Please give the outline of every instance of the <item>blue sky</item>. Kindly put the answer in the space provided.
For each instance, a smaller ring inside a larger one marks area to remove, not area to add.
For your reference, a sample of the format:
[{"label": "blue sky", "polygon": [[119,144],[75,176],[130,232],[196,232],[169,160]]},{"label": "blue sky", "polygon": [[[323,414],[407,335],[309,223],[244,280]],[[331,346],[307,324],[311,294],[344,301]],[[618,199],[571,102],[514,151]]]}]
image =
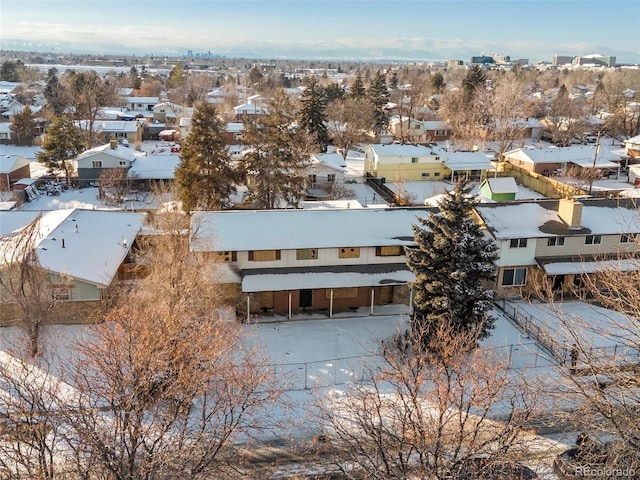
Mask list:
[{"label": "blue sky", "polygon": [[596,53],[616,55],[623,62],[640,62],[640,0],[601,1],[577,0],[504,0],[500,1],[460,0],[379,0],[284,0],[177,0],[172,2],[151,0],[2,0],[0,4],[1,48],[13,46],[13,40],[51,45],[61,43],[85,50],[128,53],[197,52],[208,51],[229,55],[250,53],[269,58],[291,58],[436,59],[459,58],[466,61],[471,54],[499,53],[533,60],[550,60],[554,54],[581,55]]}]

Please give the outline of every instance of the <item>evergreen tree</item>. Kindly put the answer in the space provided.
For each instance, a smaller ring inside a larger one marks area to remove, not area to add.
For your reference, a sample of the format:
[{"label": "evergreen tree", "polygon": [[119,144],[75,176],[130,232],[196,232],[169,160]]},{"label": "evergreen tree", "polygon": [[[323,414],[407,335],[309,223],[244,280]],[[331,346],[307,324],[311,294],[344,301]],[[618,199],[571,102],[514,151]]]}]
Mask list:
[{"label": "evergreen tree", "polygon": [[366,98],[366,91],[362,77],[359,73],[350,88],[350,92],[349,94],[351,98]]},{"label": "evergreen tree", "polygon": [[309,138],[305,130],[297,127],[297,122],[291,100],[281,88],[269,102],[268,113],[255,118],[245,117],[244,143],[248,148],[243,160],[247,178],[248,190],[246,201],[255,208],[272,209],[284,206],[297,206],[305,191],[306,176],[304,170],[308,163]]},{"label": "evergreen tree", "polygon": [[232,165],[228,149],[225,140],[225,125],[218,115],[214,105],[202,102],[198,105],[193,114],[191,131],[182,145],[179,164],[177,168],[175,177],[178,191],[178,197],[182,202],[183,208],[186,212],[193,210],[217,210],[231,206],[229,198],[235,191],[235,184],[239,179],[237,171]]},{"label": "evergreen tree", "polygon": [[433,89],[434,93],[438,94],[439,92],[440,94],[445,84],[443,75],[439,72],[437,72],[432,76],[431,81],[431,85]]},{"label": "evergreen tree", "polygon": [[327,119],[325,114],[326,102],[323,89],[315,78],[306,79],[306,88],[303,93],[301,100],[300,121],[301,125],[315,142],[320,151],[326,152],[329,140],[326,123]]},{"label": "evergreen tree", "polygon": [[141,78],[135,65],[133,65],[130,70],[129,76],[131,88],[135,90],[139,90],[141,86]]},{"label": "evergreen tree", "polygon": [[26,105],[22,112],[14,114],[12,122],[10,126],[11,131],[16,137],[16,145],[31,145],[33,137],[37,134],[37,125],[32,111],[29,105]]},{"label": "evergreen tree", "polygon": [[482,87],[486,84],[487,78],[485,73],[479,65],[473,65],[469,70],[463,79],[462,83],[464,95],[464,100],[467,105],[470,105],[475,97],[476,89]]},{"label": "evergreen tree", "polygon": [[19,82],[20,79],[19,74],[19,66],[18,62],[7,60],[1,64],[0,69],[0,81]]},{"label": "evergreen tree", "polygon": [[47,102],[47,107],[54,116],[62,116],[67,106],[66,97],[66,91],[63,85],[59,81],[57,74],[57,69],[52,68],[48,71],[46,84],[43,92]]},{"label": "evergreen tree", "polygon": [[430,338],[439,327],[450,323],[454,330],[471,331],[479,339],[487,337],[494,321],[488,314],[494,293],[482,284],[495,278],[496,247],[493,242],[485,237],[479,227],[470,217],[475,202],[470,196],[471,187],[463,180],[459,180],[453,191],[447,193],[439,204],[440,212],[419,220],[421,225],[413,225],[416,247],[406,248],[407,264],[416,277],[412,287],[414,291],[412,329],[418,344],[425,349]]},{"label": "evergreen tree", "polygon": [[335,100],[339,99],[343,99],[345,96],[345,91],[338,83],[332,83],[324,87],[324,96],[326,100],[327,104]]},{"label": "evergreen tree", "polygon": [[76,157],[85,150],[85,145],[82,140],[82,136],[72,120],[61,117],[56,117],[51,126],[47,129],[47,133],[39,151],[36,155],[37,160],[47,166],[50,173],[59,170],[64,171],[67,181],[71,178],[72,166],[70,161]]},{"label": "evergreen tree", "polygon": [[386,85],[385,77],[379,70],[373,78],[372,78],[367,91],[367,96],[373,106],[374,114],[374,129],[377,133],[381,133],[387,126],[389,117],[386,107],[389,99],[389,92]]}]

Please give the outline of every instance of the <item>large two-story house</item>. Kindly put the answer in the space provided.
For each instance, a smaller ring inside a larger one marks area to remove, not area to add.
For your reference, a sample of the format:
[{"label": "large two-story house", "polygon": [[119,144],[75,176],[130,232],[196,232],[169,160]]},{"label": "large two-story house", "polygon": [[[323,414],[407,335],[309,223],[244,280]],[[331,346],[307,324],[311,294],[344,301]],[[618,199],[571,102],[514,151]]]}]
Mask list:
[{"label": "large two-story house", "polygon": [[422,208],[368,209],[356,209],[193,212],[192,218],[192,237],[191,250],[197,254],[211,256],[221,265],[215,277],[226,293],[226,301],[235,306],[240,315],[267,312],[288,316],[306,310],[323,311],[330,317],[336,312],[363,307],[373,308],[383,304],[411,304],[408,283],[414,278],[406,265],[403,246],[414,244],[412,225],[435,210]]},{"label": "large two-story house", "polygon": [[582,285],[583,275],[596,275],[601,271],[640,269],[640,204],[637,199],[562,199],[525,202],[493,203],[479,204],[475,209],[488,234],[494,239],[499,249],[496,289],[498,296],[508,296],[535,292],[541,285],[550,284],[555,292],[567,292]]}]

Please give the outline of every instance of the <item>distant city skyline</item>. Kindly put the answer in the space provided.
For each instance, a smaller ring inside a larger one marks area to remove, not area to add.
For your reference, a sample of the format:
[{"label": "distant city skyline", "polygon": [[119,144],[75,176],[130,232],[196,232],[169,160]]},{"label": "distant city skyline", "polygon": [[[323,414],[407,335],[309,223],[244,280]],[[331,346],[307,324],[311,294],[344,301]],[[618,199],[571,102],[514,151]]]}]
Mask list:
[{"label": "distant city skyline", "polygon": [[151,0],[55,0],[2,0],[0,7],[0,47],[5,50],[17,49],[56,53],[154,54],[185,55],[189,49],[195,54],[205,52],[233,57],[345,60],[389,60],[410,61],[459,59],[467,62],[472,55],[505,54],[514,59],[527,58],[532,62],[540,60],[551,61],[553,55],[583,55],[596,54],[616,56],[618,63],[640,63],[640,1],[636,0],[517,0],[486,1],[482,0],[401,0],[397,1],[347,0],[183,0],[175,2],[159,2]]}]

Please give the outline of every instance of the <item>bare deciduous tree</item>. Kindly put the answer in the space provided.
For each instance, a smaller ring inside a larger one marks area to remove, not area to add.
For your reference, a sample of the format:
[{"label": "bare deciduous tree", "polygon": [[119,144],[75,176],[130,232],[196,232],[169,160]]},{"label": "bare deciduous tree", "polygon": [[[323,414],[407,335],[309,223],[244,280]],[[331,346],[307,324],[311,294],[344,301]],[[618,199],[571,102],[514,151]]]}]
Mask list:
[{"label": "bare deciduous tree", "polygon": [[95,327],[90,340],[77,345],[78,358],[72,366],[72,376],[79,391],[78,404],[68,406],[65,420],[69,426],[68,445],[75,452],[76,470],[83,478],[95,471],[117,480],[176,477],[207,478],[225,468],[227,461],[237,464],[241,459],[235,445],[237,441],[249,441],[253,432],[269,427],[269,407],[277,397],[277,389],[269,372],[257,352],[243,346],[239,324],[222,321],[217,309],[217,292],[206,275],[209,271],[207,263],[188,254],[189,237],[184,234],[186,217],[178,212],[159,215],[163,234],[155,237],[148,249],[147,275],[139,287],[121,293],[121,298],[105,318],[106,322]]},{"label": "bare deciduous tree", "polygon": [[380,365],[370,366],[364,373],[371,381],[355,384],[344,397],[320,405],[321,416],[338,458],[338,464],[354,478],[462,478],[459,474],[469,468],[475,457],[482,456],[486,466],[507,464],[516,460],[527,451],[526,424],[536,412],[533,392],[515,376],[509,375],[504,365],[485,350],[477,349],[469,352],[469,345],[475,344],[476,338],[455,333],[452,327],[442,326],[434,337],[430,349],[415,348],[410,333],[384,345]]},{"label": "bare deciduous tree", "polygon": [[15,233],[0,240],[0,292],[4,309],[8,312],[15,308],[14,314],[18,325],[26,331],[28,338],[28,351],[31,356],[36,356],[39,352],[39,344],[40,328],[55,305],[54,293],[50,282],[49,273],[40,266],[37,247],[40,234],[41,215]]}]

